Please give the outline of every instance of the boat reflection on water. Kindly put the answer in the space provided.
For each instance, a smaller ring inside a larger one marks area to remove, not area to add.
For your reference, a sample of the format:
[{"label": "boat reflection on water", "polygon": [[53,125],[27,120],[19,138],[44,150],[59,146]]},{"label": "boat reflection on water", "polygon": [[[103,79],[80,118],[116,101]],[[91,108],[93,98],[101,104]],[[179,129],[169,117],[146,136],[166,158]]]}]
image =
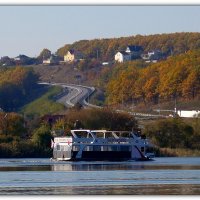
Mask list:
[{"label": "boat reflection on water", "polygon": [[[124,162],[118,163],[120,162],[114,163],[116,162],[107,162],[109,163],[103,162],[81,163],[77,162],[79,163],[74,162],[76,163],[66,163],[62,164],[60,163],[51,165],[51,171],[98,171],[115,170],[143,170],[148,167],[142,164],[133,164],[129,163],[125,164]],[[134,163],[133,161],[132,163]]]}]

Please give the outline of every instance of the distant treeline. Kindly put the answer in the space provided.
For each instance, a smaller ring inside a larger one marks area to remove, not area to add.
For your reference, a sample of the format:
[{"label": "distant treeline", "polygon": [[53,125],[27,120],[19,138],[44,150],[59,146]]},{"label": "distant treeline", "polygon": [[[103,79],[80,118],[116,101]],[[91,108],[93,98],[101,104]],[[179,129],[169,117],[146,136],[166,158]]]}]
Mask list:
[{"label": "distant treeline", "polygon": [[1,108],[6,111],[10,111],[14,110],[19,107],[22,106],[27,99],[27,96],[31,94],[33,90],[37,87],[38,76],[35,74],[31,68],[16,67],[12,68],[1,68],[0,71],[0,108]]},{"label": "distant treeline", "polygon": [[62,57],[66,54],[68,50],[73,49],[79,50],[84,54],[86,58],[90,59],[95,58],[106,61],[113,60],[113,57],[117,51],[121,50],[125,50],[127,45],[138,45],[142,46],[145,52],[153,50],[158,49],[165,55],[167,56],[171,55],[175,55],[186,52],[186,51],[200,48],[200,33],[188,32],[184,32],[180,33],[163,34],[147,35],[149,36],[138,35],[134,36],[117,38],[105,39],[83,40],[78,41],[71,44],[67,44],[57,50],[57,54]]},{"label": "distant treeline", "polygon": [[[114,70],[112,72],[111,78],[108,79],[108,83],[106,87],[107,93],[107,100],[108,104],[114,104],[132,102],[143,102],[147,103],[149,102],[158,103],[158,101],[169,100],[177,98],[181,98],[184,100],[189,100],[200,97],[200,50],[195,50],[175,56],[171,57],[170,56],[167,60],[152,64],[147,67],[141,68],[137,67],[134,62],[128,62],[116,65]],[[110,73],[109,69],[107,73]]]}]

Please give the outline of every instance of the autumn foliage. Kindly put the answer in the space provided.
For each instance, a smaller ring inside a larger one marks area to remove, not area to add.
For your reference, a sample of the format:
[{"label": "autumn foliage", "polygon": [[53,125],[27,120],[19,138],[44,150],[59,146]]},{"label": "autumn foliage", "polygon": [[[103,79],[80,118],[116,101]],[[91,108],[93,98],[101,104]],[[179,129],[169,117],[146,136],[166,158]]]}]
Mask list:
[{"label": "autumn foliage", "polygon": [[127,64],[121,64],[117,66],[115,72],[112,77],[107,86],[107,102],[110,104],[115,104],[119,103],[132,101],[137,102],[151,102],[156,103],[159,101],[168,100],[179,97],[186,100],[200,97],[200,50],[196,50],[194,51],[189,51],[186,53],[171,57],[164,61],[159,62],[151,65],[145,68],[138,68],[130,61],[127,67]]},{"label": "autumn foliage", "polygon": [[114,38],[106,39],[82,40],[75,42],[72,44],[67,44],[57,50],[57,54],[60,56],[64,56],[68,50],[73,49],[79,50],[83,53],[85,57],[90,59],[94,58],[98,58],[105,61],[112,60],[117,51],[124,50],[129,45],[138,45],[142,46],[145,52],[151,51],[152,50],[157,49],[161,50],[163,54],[167,56],[172,55],[177,55],[186,51],[191,50],[198,49],[200,46],[200,33],[190,32],[183,32],[181,33],[162,34],[146,35],[139,35],[127,37]]}]

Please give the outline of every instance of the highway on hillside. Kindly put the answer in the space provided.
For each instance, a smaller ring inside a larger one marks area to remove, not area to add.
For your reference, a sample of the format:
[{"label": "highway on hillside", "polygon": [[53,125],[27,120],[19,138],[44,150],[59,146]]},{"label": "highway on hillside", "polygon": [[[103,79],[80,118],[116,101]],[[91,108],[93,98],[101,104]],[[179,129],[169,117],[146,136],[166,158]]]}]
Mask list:
[{"label": "highway on hillside", "polygon": [[64,104],[67,107],[73,107],[76,103],[80,103],[81,104],[85,107],[95,107],[97,108],[98,106],[91,104],[88,102],[90,95],[94,93],[95,89],[94,87],[90,87],[81,85],[68,84],[64,83],[55,83],[41,82],[38,84],[50,85],[54,86],[52,85],[60,86],[63,88],[63,92],[55,97],[57,102]]},{"label": "highway on hillside", "polygon": [[[94,93],[95,89],[94,87],[85,86],[81,85],[70,84],[62,83],[55,83],[41,82],[38,84],[50,85],[54,85],[59,86],[63,88],[63,92],[55,96],[56,101],[63,104],[67,107],[72,107],[77,103],[79,103],[86,107],[102,108],[102,107],[92,104],[91,104],[88,102],[90,95]],[[137,119],[145,119],[160,118],[164,118],[169,117],[165,115],[155,114],[141,113],[122,110],[115,110],[118,112],[127,112],[132,115]]]}]

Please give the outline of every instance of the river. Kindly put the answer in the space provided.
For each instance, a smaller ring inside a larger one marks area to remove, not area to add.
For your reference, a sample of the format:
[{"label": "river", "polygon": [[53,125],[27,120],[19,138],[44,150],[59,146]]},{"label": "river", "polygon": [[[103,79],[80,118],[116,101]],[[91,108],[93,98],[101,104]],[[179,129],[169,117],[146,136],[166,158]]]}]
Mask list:
[{"label": "river", "polygon": [[49,195],[53,194],[58,195],[65,195],[69,194],[78,195],[106,195],[110,194],[114,195],[118,194],[143,195],[200,195],[200,157],[164,157],[162,158],[156,158],[152,161],[141,162],[137,161],[115,162],[86,162],[82,161],[76,162],[58,162],[47,159],[0,159],[0,195]]}]

